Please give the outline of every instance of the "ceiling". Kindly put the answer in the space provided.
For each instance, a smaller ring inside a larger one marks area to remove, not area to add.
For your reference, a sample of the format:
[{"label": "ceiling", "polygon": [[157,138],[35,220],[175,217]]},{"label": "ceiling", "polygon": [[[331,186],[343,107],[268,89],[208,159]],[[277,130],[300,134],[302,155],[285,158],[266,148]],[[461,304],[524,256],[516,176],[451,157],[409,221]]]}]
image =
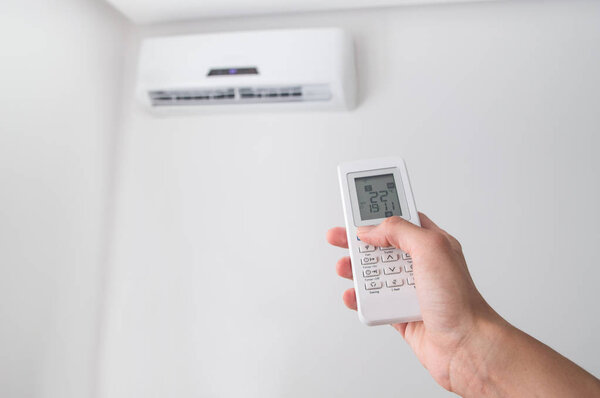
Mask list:
[{"label": "ceiling", "polygon": [[453,3],[473,1],[494,1],[492,0],[106,0],[133,21],[139,24],[145,24],[181,20],[252,15],[285,13],[379,7],[405,5],[440,3]]}]

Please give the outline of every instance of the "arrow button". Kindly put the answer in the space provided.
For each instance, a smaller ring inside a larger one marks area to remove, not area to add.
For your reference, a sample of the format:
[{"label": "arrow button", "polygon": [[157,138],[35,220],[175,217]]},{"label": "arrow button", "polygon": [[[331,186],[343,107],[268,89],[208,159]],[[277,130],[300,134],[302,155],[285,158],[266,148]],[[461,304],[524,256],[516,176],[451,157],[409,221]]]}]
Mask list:
[{"label": "arrow button", "polygon": [[397,266],[388,266],[384,268],[384,274],[387,275],[396,274],[401,273],[402,270],[401,267]]},{"label": "arrow button", "polygon": [[396,261],[399,259],[399,255],[395,253],[387,253],[382,256],[382,261],[385,262],[391,262]]}]

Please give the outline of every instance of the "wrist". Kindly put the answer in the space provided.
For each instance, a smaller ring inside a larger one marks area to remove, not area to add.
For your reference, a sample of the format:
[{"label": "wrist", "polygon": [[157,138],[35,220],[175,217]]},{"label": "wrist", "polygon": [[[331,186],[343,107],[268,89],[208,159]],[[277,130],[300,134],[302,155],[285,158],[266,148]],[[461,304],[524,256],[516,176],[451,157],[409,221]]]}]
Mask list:
[{"label": "wrist", "polygon": [[496,379],[499,367],[508,362],[506,348],[511,346],[509,342],[515,334],[515,329],[491,309],[488,313],[477,318],[474,323],[470,333],[466,336],[450,363],[449,371],[451,386],[451,391],[465,397],[502,396],[502,388]]}]

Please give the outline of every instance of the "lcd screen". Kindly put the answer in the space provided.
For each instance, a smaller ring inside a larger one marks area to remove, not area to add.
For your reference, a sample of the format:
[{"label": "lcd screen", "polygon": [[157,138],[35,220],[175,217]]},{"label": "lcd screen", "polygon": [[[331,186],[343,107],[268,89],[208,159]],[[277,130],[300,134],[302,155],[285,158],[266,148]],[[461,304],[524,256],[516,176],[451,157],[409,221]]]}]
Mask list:
[{"label": "lcd screen", "polygon": [[393,216],[402,216],[402,211],[395,183],[394,174],[388,174],[355,178],[355,184],[360,213],[362,221],[390,217]]}]

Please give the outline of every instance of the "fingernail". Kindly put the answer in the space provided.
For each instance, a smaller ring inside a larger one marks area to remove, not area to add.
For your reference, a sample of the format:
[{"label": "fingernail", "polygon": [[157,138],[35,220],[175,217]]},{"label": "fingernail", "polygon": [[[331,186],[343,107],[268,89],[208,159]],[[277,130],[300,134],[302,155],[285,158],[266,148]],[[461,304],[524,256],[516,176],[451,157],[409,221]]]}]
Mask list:
[{"label": "fingernail", "polygon": [[374,226],[361,226],[363,227],[358,227],[357,232],[358,235],[364,235],[368,233],[374,229],[376,227]]}]

